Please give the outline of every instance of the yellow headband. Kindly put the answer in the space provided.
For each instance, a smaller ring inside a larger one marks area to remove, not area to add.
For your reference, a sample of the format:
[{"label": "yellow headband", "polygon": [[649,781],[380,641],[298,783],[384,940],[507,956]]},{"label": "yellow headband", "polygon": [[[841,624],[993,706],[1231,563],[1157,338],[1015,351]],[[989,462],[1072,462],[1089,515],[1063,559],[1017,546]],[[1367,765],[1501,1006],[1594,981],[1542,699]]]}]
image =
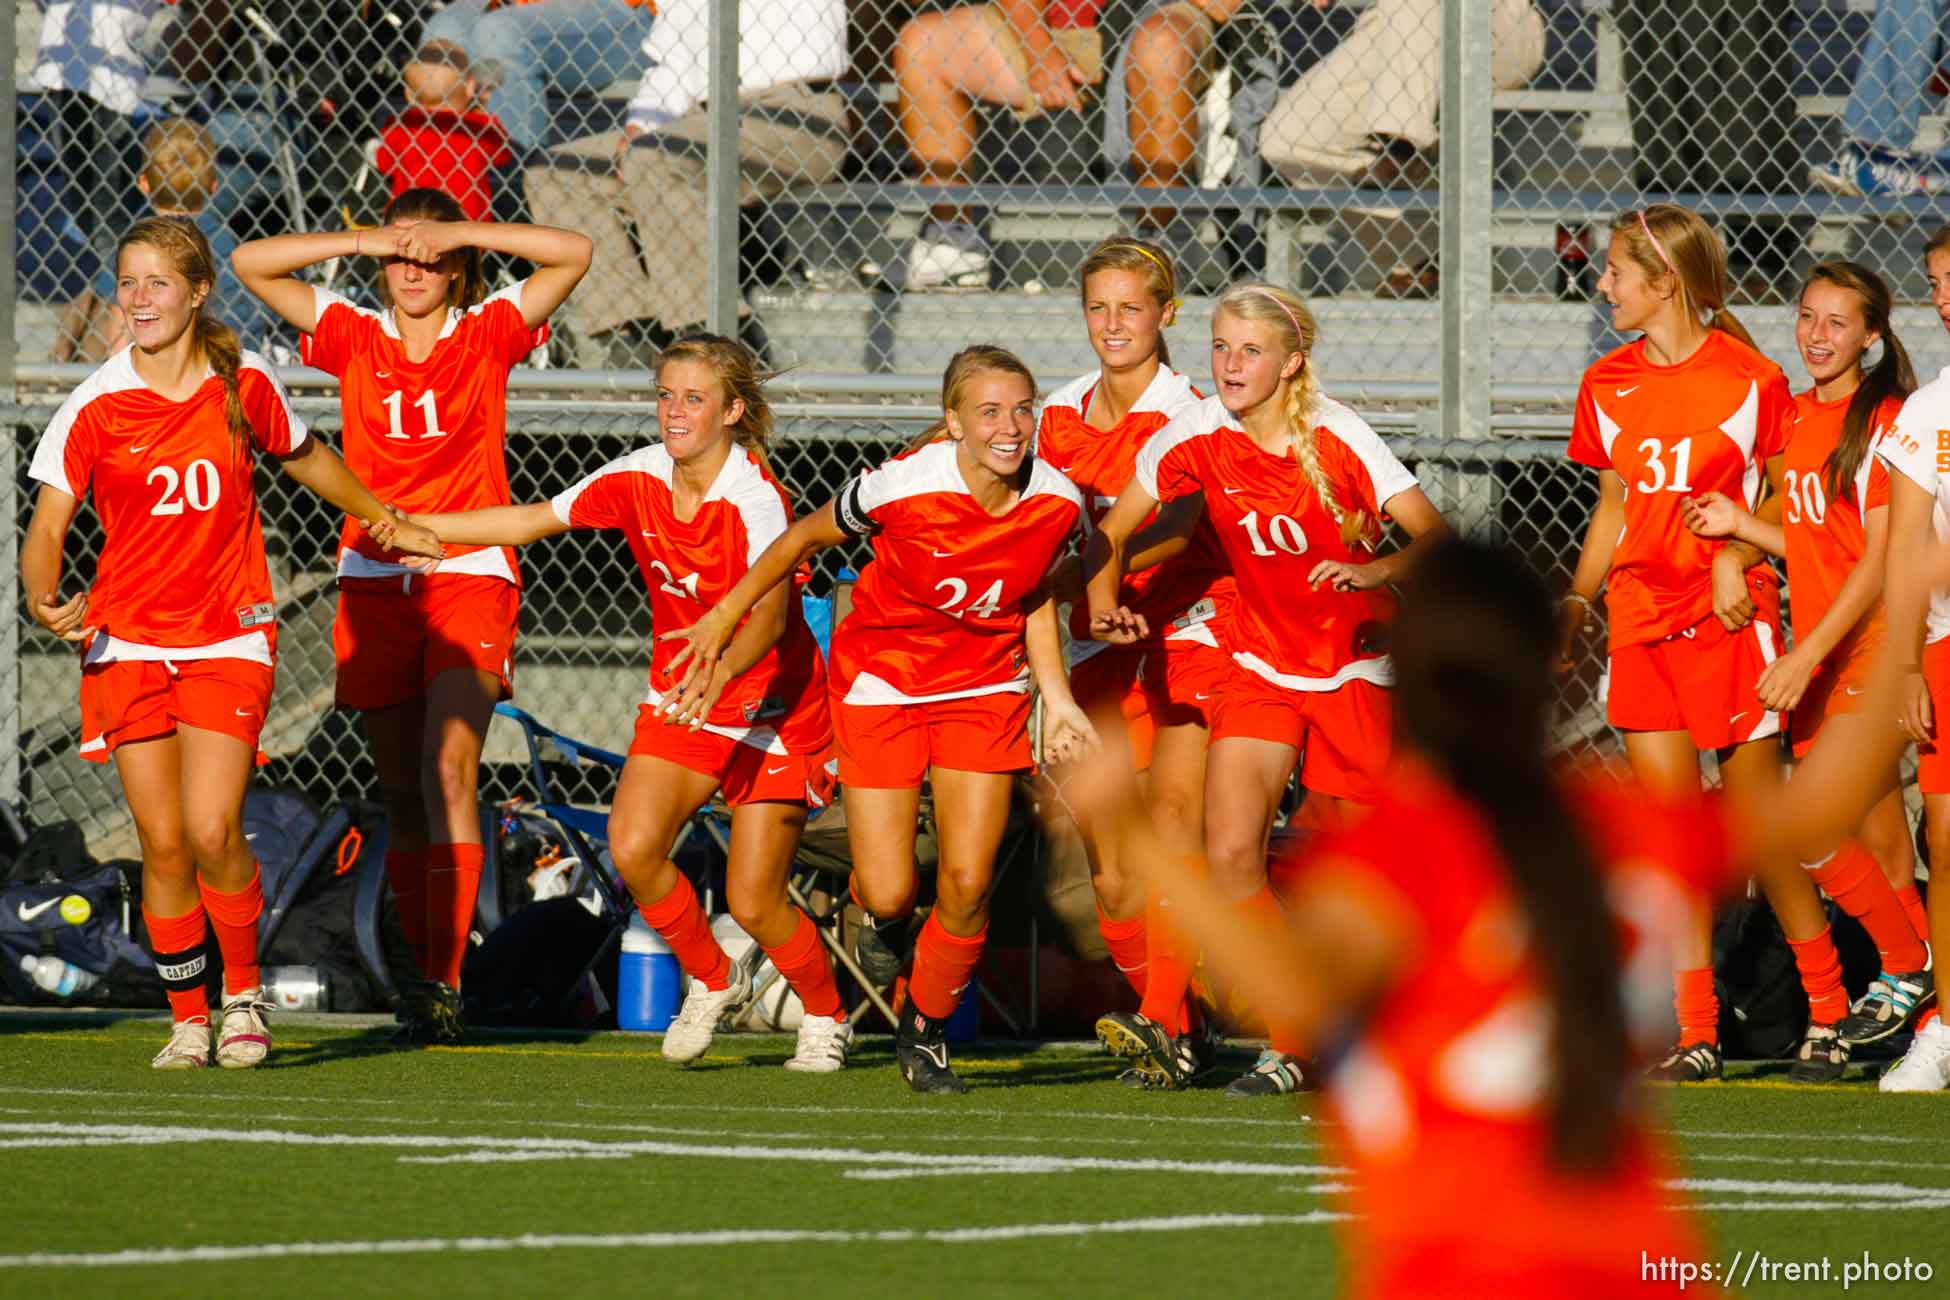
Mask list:
[{"label": "yellow headband", "polygon": [[[1174,270],[1162,257],[1135,240],[1121,240],[1120,245],[1144,256],[1158,266],[1164,272],[1169,290],[1175,290],[1176,279]],[[1181,305],[1181,299],[1173,297],[1166,303],[1167,309]]]}]

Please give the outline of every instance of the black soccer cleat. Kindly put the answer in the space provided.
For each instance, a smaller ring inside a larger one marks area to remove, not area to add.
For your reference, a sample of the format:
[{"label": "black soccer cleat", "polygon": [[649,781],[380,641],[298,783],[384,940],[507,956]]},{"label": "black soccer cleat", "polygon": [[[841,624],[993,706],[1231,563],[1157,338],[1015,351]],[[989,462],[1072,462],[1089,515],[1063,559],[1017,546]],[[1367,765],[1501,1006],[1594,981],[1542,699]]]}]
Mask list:
[{"label": "black soccer cleat", "polygon": [[1842,1043],[1853,1046],[1879,1042],[1908,1028],[1917,1016],[1934,1004],[1937,997],[1933,971],[1927,970],[1902,973],[1882,972],[1837,1027]]},{"label": "black soccer cleat", "polygon": [[885,931],[895,931],[906,926],[906,918],[882,923],[869,913],[864,915],[855,937],[854,957],[861,970],[876,988],[885,989],[899,977],[906,963],[906,957],[889,943]]},{"label": "black soccer cleat", "polygon": [[904,1079],[915,1092],[931,1095],[962,1095],[968,1088],[951,1067],[943,1022],[931,1020],[920,1012],[910,1000],[900,1014],[895,1043],[897,1064]]},{"label": "black soccer cleat", "polygon": [[1849,1057],[1849,1044],[1839,1036],[1840,1022],[1825,1025],[1811,1022],[1788,1073],[1790,1082],[1806,1084],[1832,1083],[1841,1079],[1845,1072]]},{"label": "black soccer cleat", "polygon": [[1158,1023],[1139,1013],[1118,1011],[1105,1014],[1096,1021],[1097,1037],[1114,1054],[1130,1060],[1141,1070],[1147,1070],[1154,1076],[1151,1086],[1171,1090],[1188,1087],[1201,1070],[1190,1037],[1173,1037]]},{"label": "black soccer cleat", "polygon": [[1722,1054],[1717,1044],[1701,1042],[1688,1045],[1676,1046],[1664,1060],[1647,1071],[1647,1077],[1654,1082],[1694,1083],[1718,1080],[1723,1077],[1724,1064]]},{"label": "black soccer cleat", "polygon": [[415,981],[405,989],[396,1013],[397,1027],[390,1039],[397,1046],[458,1045],[466,1040],[459,992],[442,981]]}]

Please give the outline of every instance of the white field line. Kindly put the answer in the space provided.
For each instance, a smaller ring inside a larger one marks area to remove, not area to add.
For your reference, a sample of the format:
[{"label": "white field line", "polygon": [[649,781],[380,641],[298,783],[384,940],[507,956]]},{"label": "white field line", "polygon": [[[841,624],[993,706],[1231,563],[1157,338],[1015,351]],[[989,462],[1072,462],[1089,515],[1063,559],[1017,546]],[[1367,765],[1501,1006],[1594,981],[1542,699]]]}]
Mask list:
[{"label": "white field line", "polygon": [[0,1123],[0,1148],[53,1148],[110,1144],[151,1145],[215,1142],[248,1145],[393,1148],[411,1151],[459,1152],[437,1156],[401,1156],[411,1163],[490,1163],[510,1156],[521,1160],[646,1155],[864,1166],[884,1165],[919,1168],[960,1168],[978,1162],[1032,1163],[1049,1172],[1101,1171],[1285,1177],[1339,1172],[1332,1167],[1260,1162],[1002,1155],[994,1157],[837,1147],[796,1147],[746,1143],[701,1145],[658,1141],[598,1142],[574,1138],[509,1137],[500,1135],[376,1134],[316,1134],[291,1131],[142,1125],[34,1123]]},{"label": "white field line", "polygon": [[0,1255],[0,1268],[120,1267],[210,1263],[259,1259],[594,1249],[710,1248],[716,1246],[871,1243],[981,1244],[1000,1241],[1255,1228],[1315,1226],[1339,1221],[1343,1216],[1325,1210],[1298,1214],[1214,1214],[1089,1222],[1045,1223],[911,1230],[752,1229],[624,1234],[524,1234],[516,1236],[273,1243],[85,1253],[47,1253]]},{"label": "white field line", "polygon": [[1682,1178],[1665,1182],[1664,1186],[1692,1192],[1773,1193],[1886,1199],[1923,1199],[1950,1198],[1950,1188],[1915,1186],[1903,1183],[1856,1183],[1783,1180],[1762,1180]]},{"label": "white field line", "polygon": [[1881,1168],[1920,1172],[1931,1171],[1950,1171],[1950,1162],[1867,1158],[1853,1158],[1823,1155],[1796,1155],[1728,1152],[1723,1153],[1687,1152],[1684,1158],[1688,1165],[1739,1163],[1784,1166],[1804,1165],[1825,1168],[1847,1167],[1854,1168]]},{"label": "white field line", "polygon": [[1950,1195],[1900,1200],[1814,1200],[1710,1202],[1680,1205],[1676,1208],[1705,1212],[1732,1213],[1869,1211],[1884,1212],[1910,1212],[1950,1208]]}]

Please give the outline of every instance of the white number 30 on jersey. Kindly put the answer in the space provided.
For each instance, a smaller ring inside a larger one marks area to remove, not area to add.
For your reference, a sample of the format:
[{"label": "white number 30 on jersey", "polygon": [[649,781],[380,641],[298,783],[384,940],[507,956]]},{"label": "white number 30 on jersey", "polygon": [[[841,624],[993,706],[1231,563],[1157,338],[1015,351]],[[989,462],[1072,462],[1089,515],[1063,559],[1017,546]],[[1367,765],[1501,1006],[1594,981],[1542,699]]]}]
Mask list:
[{"label": "white number 30 on jersey", "polygon": [[145,482],[153,484],[160,480],[163,486],[160,495],[151,508],[151,516],[183,515],[186,506],[199,512],[207,512],[215,506],[220,498],[221,483],[217,467],[209,459],[198,459],[190,464],[182,474],[170,466],[157,466],[150,471]]}]

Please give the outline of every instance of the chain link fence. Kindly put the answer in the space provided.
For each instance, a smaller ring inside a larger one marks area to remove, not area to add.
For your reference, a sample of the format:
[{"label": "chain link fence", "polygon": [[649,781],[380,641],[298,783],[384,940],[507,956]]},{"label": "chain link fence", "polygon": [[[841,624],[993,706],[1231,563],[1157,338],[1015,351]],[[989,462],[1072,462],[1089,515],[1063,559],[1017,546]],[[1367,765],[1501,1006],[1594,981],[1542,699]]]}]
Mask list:
[{"label": "chain link fence", "polygon": [[[0,436],[23,520],[27,452],[57,397],[116,343],[107,255],[118,232],[150,206],[193,211],[218,247],[278,231],[372,225],[397,186],[440,183],[479,215],[573,226],[596,240],[597,259],[535,363],[565,373],[553,388],[518,375],[509,446],[515,496],[535,500],[654,432],[645,370],[662,341],[698,323],[742,334],[788,375],[783,475],[806,508],[932,418],[932,381],[953,349],[986,338],[1019,349],[1048,387],[1095,365],[1078,313],[1074,269],[1088,246],[1114,231],[1148,234],[1178,261],[1185,302],[1171,335],[1179,362],[1200,384],[1212,294],[1247,274],[1299,287],[1319,316],[1318,371],[1415,462],[1437,503],[1474,531],[1499,531],[1559,582],[1588,517],[1590,484],[1561,455],[1578,374],[1618,340],[1594,296],[1612,213],[1668,196],[1707,212],[1732,248],[1741,318],[1794,377],[1791,292],[1815,259],[1851,255],[1881,270],[1898,292],[1897,324],[1923,372],[1950,364],[1950,343],[1929,306],[1918,250],[1945,190],[1941,17],[1935,0],[1004,0],[974,6],[891,0],[451,0],[17,0],[12,30],[15,256],[0,284],[15,401]],[[598,535],[533,550],[517,688],[538,715],[600,743],[621,743],[643,674],[642,598],[623,552]],[[286,631],[271,775],[330,794],[370,781],[354,726],[330,711],[331,522],[317,503],[267,477],[264,493]],[[75,758],[72,658],[23,623],[0,667],[0,709],[17,707],[22,747],[0,778],[38,817],[77,816],[104,842],[121,834],[112,775]],[[219,310],[274,361],[294,361],[296,340],[230,282],[218,285]],[[1583,678],[1567,685],[1566,741],[1606,736]],[[334,433],[336,401],[306,396],[307,417]],[[494,741],[488,793],[505,793],[508,751]],[[81,525],[69,560],[85,571],[92,524]],[[341,291],[369,292],[347,268],[325,266]]]}]

